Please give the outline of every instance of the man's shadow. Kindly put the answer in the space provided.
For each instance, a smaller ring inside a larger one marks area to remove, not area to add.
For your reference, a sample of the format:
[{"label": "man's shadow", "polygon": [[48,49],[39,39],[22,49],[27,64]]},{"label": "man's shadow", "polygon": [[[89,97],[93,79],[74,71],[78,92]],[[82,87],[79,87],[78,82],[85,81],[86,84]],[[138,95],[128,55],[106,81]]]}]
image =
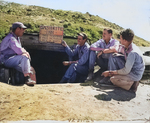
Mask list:
[{"label": "man's shadow", "polygon": [[102,71],[100,70],[96,73],[95,74],[95,79],[94,81],[92,86],[98,88],[97,91],[101,91],[102,93],[103,94],[95,95],[95,98],[99,99],[97,100],[111,101],[111,99],[113,99],[117,101],[129,101],[134,98],[136,97],[136,93],[133,92],[129,90],[129,91],[123,89],[113,85],[107,85],[109,86],[105,85],[101,85],[95,86],[95,83],[94,82],[97,82],[103,78],[104,77],[98,76],[101,75]]},{"label": "man's shadow", "polygon": [[95,79],[90,81],[84,82],[86,83],[82,83],[79,85],[84,86],[93,86],[94,88],[98,88],[95,90],[102,92],[101,94],[97,95],[95,95],[95,98],[99,99],[97,100],[111,101],[113,99],[117,101],[129,101],[134,98],[136,97],[136,93],[129,90],[129,91],[123,89],[113,85],[102,85],[104,86],[95,84],[99,82],[98,81],[102,79],[104,77],[98,76],[102,74],[99,74],[99,70],[96,74],[98,75],[94,77],[96,78]]},{"label": "man's shadow", "polygon": [[[96,98],[99,100],[107,101],[111,101],[113,99],[117,101],[129,101],[134,98],[136,97],[136,93],[133,93],[135,92],[125,90],[118,87],[110,87],[112,86],[108,87],[110,86],[106,87],[101,87],[100,85],[99,89],[96,90],[99,91],[104,92],[104,93],[97,95],[95,95],[95,99]],[[111,89],[109,92],[108,89]]]}]

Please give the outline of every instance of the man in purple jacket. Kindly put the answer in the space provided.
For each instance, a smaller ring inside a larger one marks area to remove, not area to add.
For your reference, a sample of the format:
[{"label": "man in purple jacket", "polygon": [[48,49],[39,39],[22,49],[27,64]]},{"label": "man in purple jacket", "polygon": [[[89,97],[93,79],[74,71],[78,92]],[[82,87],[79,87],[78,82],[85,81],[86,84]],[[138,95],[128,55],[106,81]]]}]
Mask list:
[{"label": "man in purple jacket", "polygon": [[37,83],[33,80],[31,80],[30,75],[32,74],[31,70],[30,59],[31,59],[29,54],[22,46],[20,40],[20,38],[23,34],[26,28],[28,28],[22,23],[20,22],[16,22],[12,24],[12,32],[10,33],[2,40],[0,48],[0,54],[1,52],[0,59],[1,63],[5,65],[4,66],[11,68],[13,68],[23,73],[25,78],[25,83],[28,85],[33,85]]}]

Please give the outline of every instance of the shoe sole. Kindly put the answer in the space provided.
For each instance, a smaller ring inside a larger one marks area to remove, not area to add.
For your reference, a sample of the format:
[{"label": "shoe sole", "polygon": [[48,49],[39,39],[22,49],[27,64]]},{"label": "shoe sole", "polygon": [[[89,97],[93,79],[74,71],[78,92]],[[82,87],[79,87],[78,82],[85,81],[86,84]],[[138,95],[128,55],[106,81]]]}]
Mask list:
[{"label": "shoe sole", "polygon": [[30,85],[35,85],[37,83],[33,82],[28,82],[25,84]]},{"label": "shoe sole", "polygon": [[100,86],[105,87],[118,87],[114,85],[103,84],[99,84]]}]

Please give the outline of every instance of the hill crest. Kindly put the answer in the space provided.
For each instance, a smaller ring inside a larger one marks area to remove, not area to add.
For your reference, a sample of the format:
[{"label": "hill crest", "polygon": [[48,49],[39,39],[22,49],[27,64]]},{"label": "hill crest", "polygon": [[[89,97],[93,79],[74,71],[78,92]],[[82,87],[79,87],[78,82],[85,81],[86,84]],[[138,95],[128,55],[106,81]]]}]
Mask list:
[{"label": "hill crest", "polygon": [[[0,25],[0,39],[1,41],[8,32],[9,32],[9,28],[10,28],[13,22],[19,21],[24,23],[28,28],[26,31],[28,33],[39,33],[39,26],[41,25],[54,26],[63,26],[64,28],[64,36],[75,37],[76,37],[77,33],[80,32],[85,32],[88,36],[88,37],[91,41],[93,43],[102,37],[102,32],[104,28],[109,28],[113,30],[113,37],[118,39],[119,35],[119,33],[123,28],[118,25],[114,23],[112,23],[96,15],[91,15],[88,11],[84,14],[80,12],[67,11],[61,10],[56,10],[48,8],[46,8],[38,6],[30,5],[31,6],[16,3],[12,2],[7,2],[1,1],[0,4],[0,18],[1,16]],[[149,42],[135,35],[134,39],[134,43],[138,45],[139,46],[149,46],[150,44]]]}]

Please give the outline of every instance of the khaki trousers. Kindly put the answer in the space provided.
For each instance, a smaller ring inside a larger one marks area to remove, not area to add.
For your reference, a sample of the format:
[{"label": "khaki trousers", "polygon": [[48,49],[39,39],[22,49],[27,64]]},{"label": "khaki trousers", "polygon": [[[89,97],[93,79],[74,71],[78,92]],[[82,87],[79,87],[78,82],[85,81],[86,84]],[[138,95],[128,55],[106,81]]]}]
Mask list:
[{"label": "khaki trousers", "polygon": [[113,84],[126,90],[129,90],[133,84],[134,82],[135,81],[131,80],[129,76],[125,75],[114,75],[116,76],[112,76],[110,79]]}]

